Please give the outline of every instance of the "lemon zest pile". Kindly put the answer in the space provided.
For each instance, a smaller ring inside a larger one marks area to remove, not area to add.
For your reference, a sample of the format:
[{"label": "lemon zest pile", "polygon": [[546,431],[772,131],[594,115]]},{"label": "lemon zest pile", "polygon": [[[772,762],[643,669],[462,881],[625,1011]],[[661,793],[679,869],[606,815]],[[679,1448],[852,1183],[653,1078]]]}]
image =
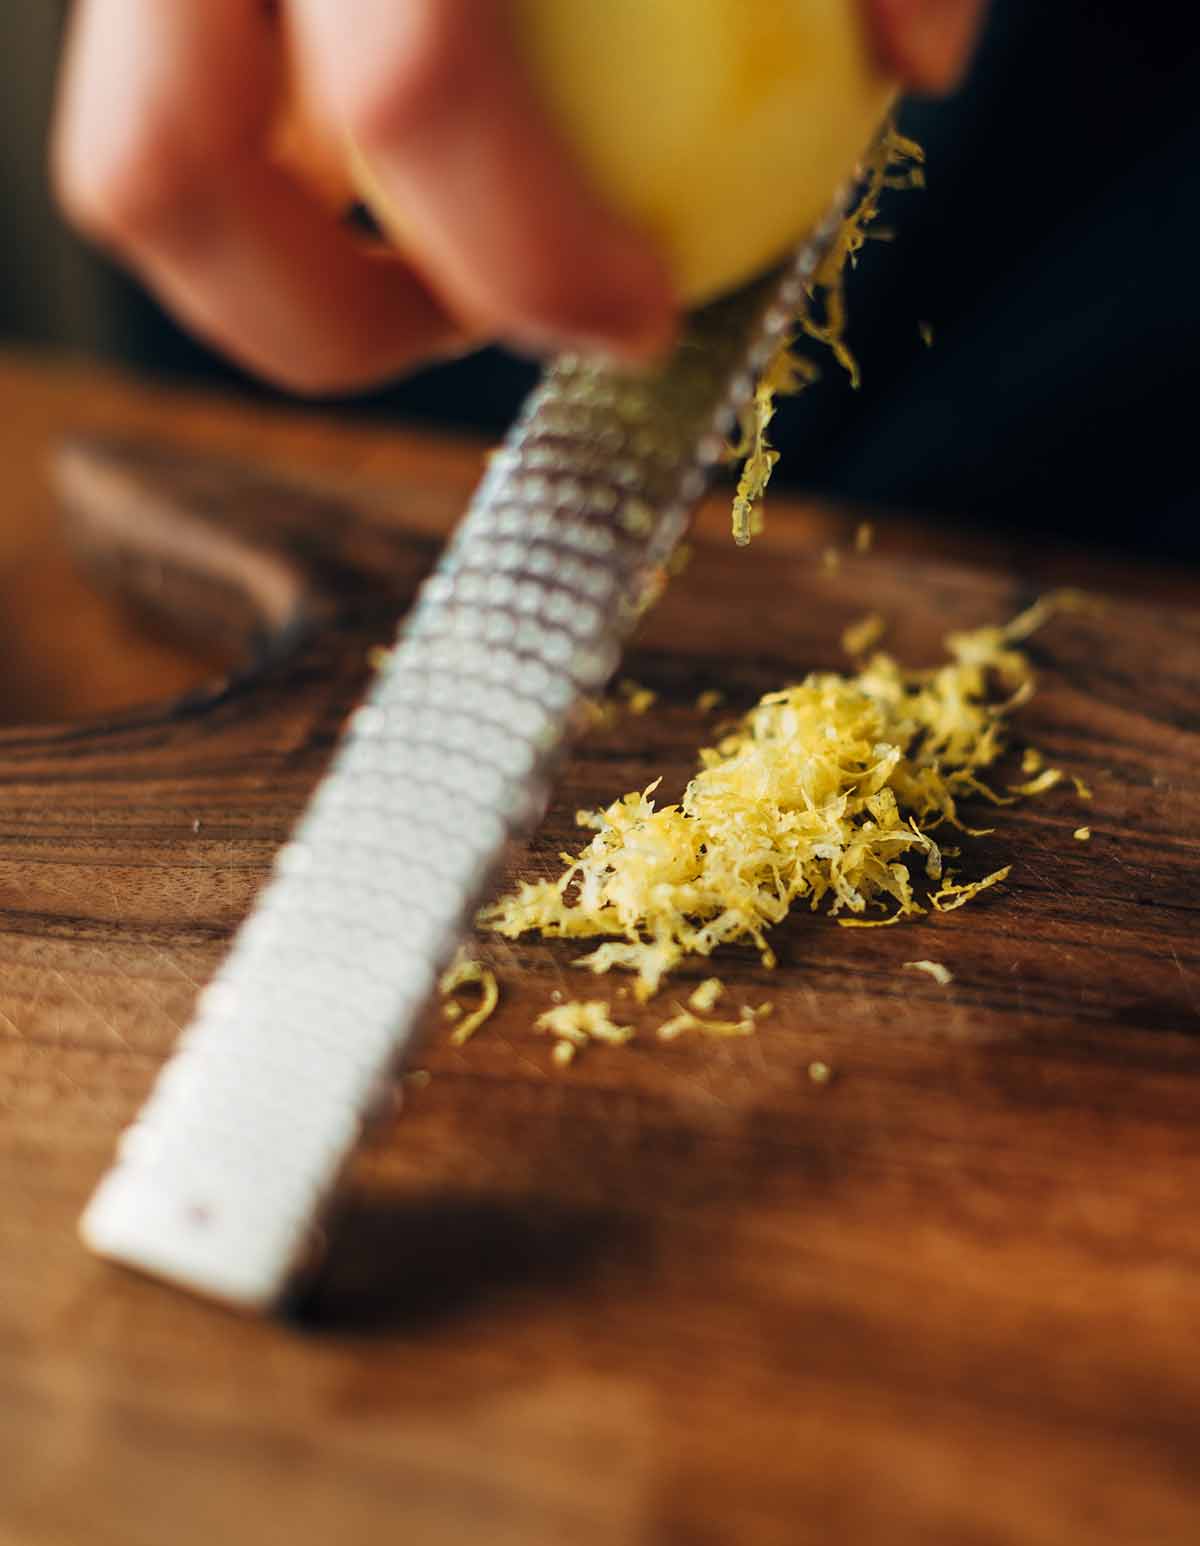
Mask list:
[{"label": "lemon zest pile", "polygon": [[596,834],[555,879],[526,882],[482,911],[480,924],[512,939],[533,930],[545,937],[602,940],[576,963],[600,974],[616,968],[636,974],[635,997],[644,1002],[656,993],[664,977],[690,955],[709,956],[722,944],[753,945],[767,968],[776,963],[766,935],[799,903],[849,926],[888,926],[933,910],[951,913],[1009,877],[1010,865],[970,882],[957,879],[933,833],[942,826],[973,835],[960,816],[959,801],[979,794],[1002,806],[1056,783],[1043,773],[1011,794],[999,794],[979,776],[1007,750],[1007,716],[1033,692],[1028,656],[1014,646],[1058,610],[1074,606],[1069,595],[1044,599],[1006,625],[950,635],[948,663],[929,670],[907,670],[882,651],[854,675],[815,673],[797,685],[766,695],[718,744],[700,752],[700,767],[678,803],[656,806],[657,782],[576,819]]},{"label": "lemon zest pile", "polygon": [[859,366],[846,341],[845,277],[869,236],[878,211],[884,190],[922,188],[924,152],[919,144],[902,134],[888,121],[864,160],[859,198],[844,219],[838,233],[813,278],[793,328],[785,336],[762,373],[753,396],[742,413],[737,441],[730,447],[730,460],[743,463],[731,510],[733,536],[737,545],[745,545],[763,529],[760,503],[779,457],[768,436],[778,396],[793,394],[814,383],[820,376],[815,362],[795,352],[795,342],[801,333],[829,349],[857,388],[860,379]]},{"label": "lemon zest pile", "polygon": [[[463,1046],[492,1015],[499,1003],[499,988],[494,972],[482,963],[469,957],[461,950],[439,980],[439,992],[450,1001],[442,1008],[445,1017],[457,1022],[449,1039],[454,1046]],[[450,996],[468,985],[479,985],[481,992],[481,1003],[472,1013],[463,1015],[462,1007],[454,1002]]]}]

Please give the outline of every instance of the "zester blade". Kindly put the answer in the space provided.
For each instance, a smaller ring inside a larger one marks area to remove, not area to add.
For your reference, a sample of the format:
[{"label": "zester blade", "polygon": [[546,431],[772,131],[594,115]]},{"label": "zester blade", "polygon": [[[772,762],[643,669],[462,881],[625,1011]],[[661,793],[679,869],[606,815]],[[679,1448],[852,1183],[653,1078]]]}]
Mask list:
[{"label": "zester blade", "polygon": [[783,270],[692,316],[672,360],[652,374],[624,373],[587,358],[561,358],[549,367],[486,475],[360,708],[351,717],[336,756],[142,1111],[120,1141],[117,1161],[96,1191],[80,1223],[85,1243],[103,1255],[245,1309],[267,1310],[283,1295],[374,1105],[409,1052],[439,974],[458,945],[509,838],[527,832],[543,812],[552,774],[583,700],[602,689],[663,565],[683,533],[756,376],[791,324],[810,280],[839,225],[843,200]]}]

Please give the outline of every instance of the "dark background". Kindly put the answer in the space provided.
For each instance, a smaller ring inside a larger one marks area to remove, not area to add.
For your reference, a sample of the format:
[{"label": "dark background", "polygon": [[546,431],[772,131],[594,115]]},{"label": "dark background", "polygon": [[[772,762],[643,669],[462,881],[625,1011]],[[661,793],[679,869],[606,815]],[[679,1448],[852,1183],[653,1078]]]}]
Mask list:
[{"label": "dark background", "polygon": [[[954,520],[1075,535],[1152,554],[1200,556],[1200,483],[1193,412],[1200,399],[1200,200],[1200,15],[1162,0],[1103,4],[1077,0],[995,0],[987,36],[967,88],[948,103],[909,103],[901,121],[928,149],[928,192],[894,195],[884,215],[895,241],[869,244],[851,288],[851,340],[863,364],[862,390],[852,392],[830,360],[820,385],[781,410],[776,439],[784,454],[778,477],[793,487],[920,509]],[[149,371],[219,381],[241,392],[266,393],[180,334],[134,286],[69,238],[47,203],[41,162],[63,4],[7,2],[0,15],[0,179],[8,225],[0,251],[0,341],[94,353]],[[507,424],[532,377],[532,367],[492,351],[333,409],[496,433]],[[917,326],[932,323],[933,348],[924,347]]]}]

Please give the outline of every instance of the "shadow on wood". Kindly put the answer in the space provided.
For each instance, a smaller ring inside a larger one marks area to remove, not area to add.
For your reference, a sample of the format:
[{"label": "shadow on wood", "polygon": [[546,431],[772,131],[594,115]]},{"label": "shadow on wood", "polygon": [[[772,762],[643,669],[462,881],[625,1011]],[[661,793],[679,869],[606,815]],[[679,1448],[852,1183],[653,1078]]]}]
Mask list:
[{"label": "shadow on wood", "polygon": [[647,1221],[609,1209],[565,1207],[553,1198],[527,1197],[511,1203],[484,1196],[439,1195],[428,1199],[372,1197],[349,1201],[330,1225],[327,1258],[288,1309],[293,1322],[315,1333],[420,1335],[445,1320],[489,1311],[500,1298],[570,1291],[616,1258],[627,1271],[631,1263],[648,1273],[652,1255]]}]

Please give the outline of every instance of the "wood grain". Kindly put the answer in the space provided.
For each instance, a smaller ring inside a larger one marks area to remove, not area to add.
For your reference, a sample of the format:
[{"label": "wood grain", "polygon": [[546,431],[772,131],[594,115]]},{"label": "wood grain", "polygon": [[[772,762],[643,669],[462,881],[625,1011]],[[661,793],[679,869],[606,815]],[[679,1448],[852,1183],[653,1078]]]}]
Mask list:
[{"label": "wood grain", "polygon": [[[701,520],[693,563],[648,621],[626,669],[661,695],[655,711],[591,736],[572,761],[545,825],[512,872],[546,872],[573,835],[571,812],[657,776],[677,791],[715,720],[693,707],[699,690],[721,687],[731,709],[815,666],[838,666],[841,628],[870,608],[883,612],[904,658],[933,660],[947,628],[1006,617],[1051,580],[1069,578],[1114,592],[1104,617],[1061,617],[1033,642],[1042,684],[1019,732],[1094,786],[1090,807],[1063,790],[1005,814],[973,863],[1014,862],[1012,883],[959,913],[868,935],[805,916],[780,929],[777,973],[734,951],[720,965],[734,995],[778,1006],[753,1040],[597,1049],[560,1074],[531,1022],[555,990],[577,992],[567,947],[487,943],[506,993],[497,1018],[461,1051],[432,1023],[423,1086],[361,1155],[324,1271],[289,1324],[253,1324],[89,1260],[74,1239],[74,1219],[320,771],[367,669],[475,479],[480,449],[138,387],[82,368],[0,367],[13,530],[5,539],[4,606],[24,588],[22,638],[52,641],[46,608],[91,662],[88,688],[55,695],[71,655],[40,673],[28,647],[6,659],[10,726],[0,738],[0,1541],[32,1546],[408,1540],[427,1543],[961,1546],[1192,1543],[1200,1510],[1200,934],[1200,587],[1195,576],[982,540],[880,515],[877,549],[824,574],[819,551],[847,540],[862,512],[776,506],[764,542],[735,553],[715,504]],[[192,465],[152,450],[67,465],[68,531],[97,574],[139,594],[135,614],[72,576],[42,479],[44,447],[77,432],[166,439],[205,457]],[[145,629],[147,608],[220,637],[215,659]],[[915,956],[945,960],[956,976],[947,989],[900,969]],[[826,1087],[806,1075],[815,1058],[836,1071]]]}]

